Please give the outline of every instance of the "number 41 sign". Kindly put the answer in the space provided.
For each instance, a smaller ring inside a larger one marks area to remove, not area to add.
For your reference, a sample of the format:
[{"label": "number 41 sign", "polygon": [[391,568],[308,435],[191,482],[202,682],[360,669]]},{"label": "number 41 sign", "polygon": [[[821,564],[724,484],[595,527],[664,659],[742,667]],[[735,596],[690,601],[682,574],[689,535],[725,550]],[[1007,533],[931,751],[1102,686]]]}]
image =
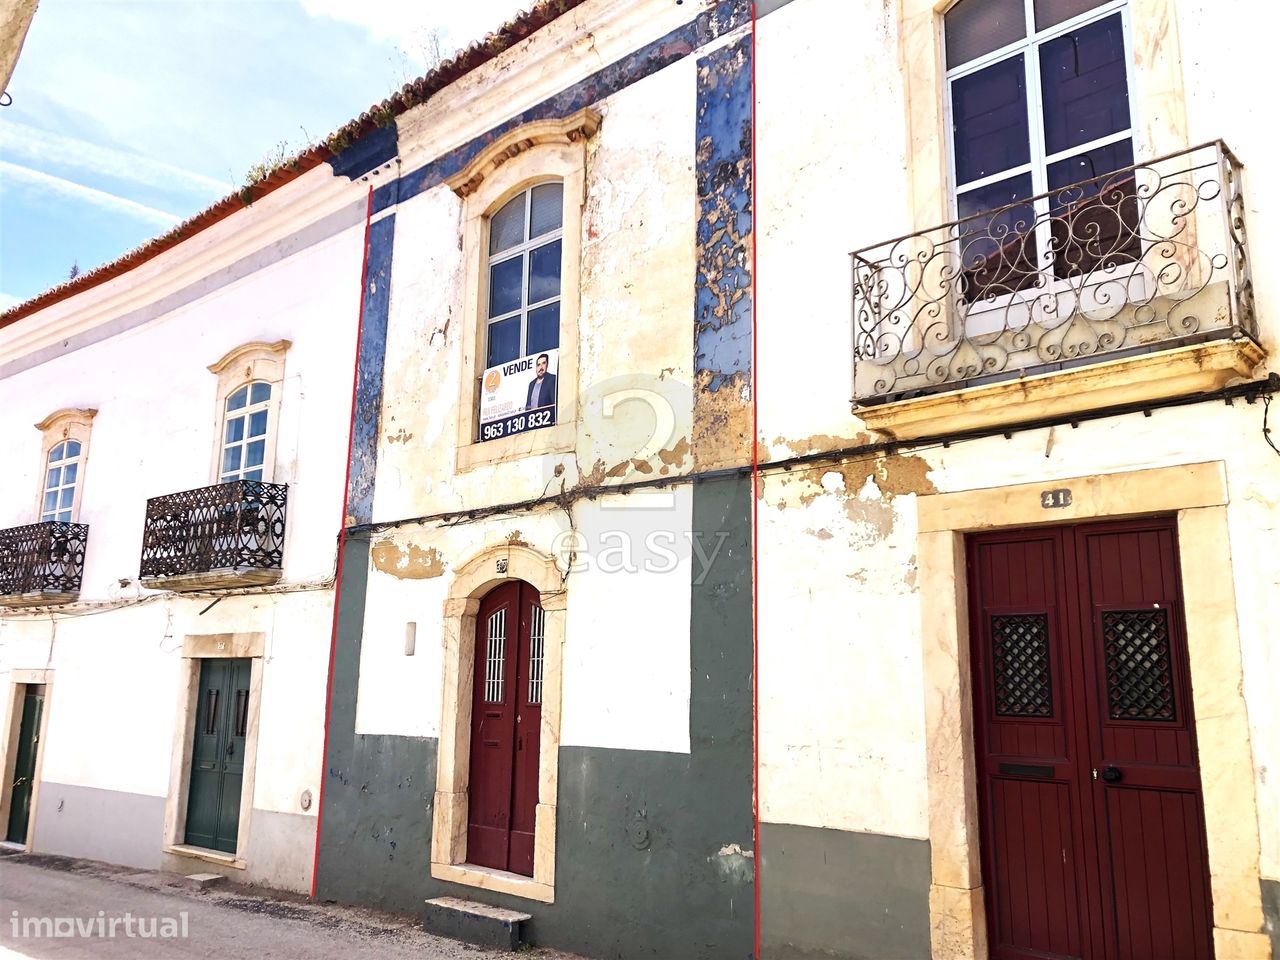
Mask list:
[{"label": "number 41 sign", "polygon": [[1045,509],[1065,508],[1072,504],[1072,491],[1068,488],[1056,488],[1041,492],[1041,506]]}]

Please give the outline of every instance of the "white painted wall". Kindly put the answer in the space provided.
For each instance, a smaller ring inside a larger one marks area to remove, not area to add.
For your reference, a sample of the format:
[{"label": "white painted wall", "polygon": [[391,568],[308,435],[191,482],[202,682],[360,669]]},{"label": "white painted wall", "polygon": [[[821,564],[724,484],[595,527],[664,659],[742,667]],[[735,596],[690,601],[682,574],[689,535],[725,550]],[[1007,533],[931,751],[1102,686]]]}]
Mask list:
[{"label": "white painted wall", "polygon": [[[692,497],[688,487],[678,490],[668,511],[636,511],[620,496],[574,506],[575,528],[583,539],[567,581],[568,601],[565,637],[561,745],[689,752],[690,659],[688,638],[690,585],[696,563],[689,539]],[[376,537],[367,593],[356,722],[356,733],[438,737],[441,721],[444,604],[453,572],[487,547],[516,539],[554,553],[563,569],[568,569],[569,525],[564,512],[542,512],[441,528],[414,526]],[[408,575],[394,564],[378,562],[379,545],[407,553],[412,549],[432,553],[432,576]],[[416,653],[404,655],[405,624],[416,622]]]}]

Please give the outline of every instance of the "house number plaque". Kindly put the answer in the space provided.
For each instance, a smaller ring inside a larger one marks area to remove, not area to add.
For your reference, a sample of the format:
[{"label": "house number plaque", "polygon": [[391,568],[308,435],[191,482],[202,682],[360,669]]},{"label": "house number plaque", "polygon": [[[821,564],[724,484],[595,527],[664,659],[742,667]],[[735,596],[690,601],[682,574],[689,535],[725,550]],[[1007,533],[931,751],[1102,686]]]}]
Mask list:
[{"label": "house number plaque", "polygon": [[1041,506],[1045,509],[1065,508],[1072,504],[1072,491],[1068,488],[1056,488],[1041,492]]}]

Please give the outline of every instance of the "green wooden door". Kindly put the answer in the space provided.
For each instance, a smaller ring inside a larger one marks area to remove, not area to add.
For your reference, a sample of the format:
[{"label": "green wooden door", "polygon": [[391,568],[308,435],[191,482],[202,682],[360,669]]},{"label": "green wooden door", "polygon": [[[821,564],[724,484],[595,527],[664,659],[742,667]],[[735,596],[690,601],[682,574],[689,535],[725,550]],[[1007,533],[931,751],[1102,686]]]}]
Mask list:
[{"label": "green wooden door", "polygon": [[203,659],[195,720],[185,838],[187,844],[229,853],[236,853],[248,710],[251,663],[250,659]]},{"label": "green wooden door", "polygon": [[6,837],[8,841],[23,844],[27,841],[41,720],[43,710],[45,689],[43,685],[32,684],[25,687],[11,795]]}]

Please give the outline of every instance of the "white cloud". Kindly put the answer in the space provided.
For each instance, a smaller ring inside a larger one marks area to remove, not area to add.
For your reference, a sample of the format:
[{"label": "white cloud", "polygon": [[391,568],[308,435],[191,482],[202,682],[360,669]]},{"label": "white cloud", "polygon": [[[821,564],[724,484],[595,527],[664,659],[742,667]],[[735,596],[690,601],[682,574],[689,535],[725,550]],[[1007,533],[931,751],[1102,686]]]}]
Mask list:
[{"label": "white cloud", "polygon": [[362,27],[376,41],[394,43],[411,56],[419,56],[426,37],[433,29],[440,32],[443,52],[446,56],[497,29],[523,9],[531,5],[532,0],[469,0],[463,3],[451,2],[428,3],[423,0],[362,0],[354,3],[349,0],[300,0],[303,9],[311,17],[324,17]]},{"label": "white cloud", "polygon": [[15,180],[20,180],[31,186],[85,202],[111,212],[126,215],[136,219],[166,227],[176,225],[182,219],[176,215],[100,190],[26,167],[0,160],[0,181],[6,188]]},{"label": "white cloud", "polygon": [[24,301],[22,299],[13,295],[0,291],[0,312],[6,311],[12,307]]},{"label": "white cloud", "polygon": [[19,122],[8,122],[0,126],[0,150],[42,167],[51,164],[73,167],[100,175],[123,179],[159,189],[192,191],[217,197],[229,192],[234,185],[134,153],[103,146],[79,139],[47,131]]}]

